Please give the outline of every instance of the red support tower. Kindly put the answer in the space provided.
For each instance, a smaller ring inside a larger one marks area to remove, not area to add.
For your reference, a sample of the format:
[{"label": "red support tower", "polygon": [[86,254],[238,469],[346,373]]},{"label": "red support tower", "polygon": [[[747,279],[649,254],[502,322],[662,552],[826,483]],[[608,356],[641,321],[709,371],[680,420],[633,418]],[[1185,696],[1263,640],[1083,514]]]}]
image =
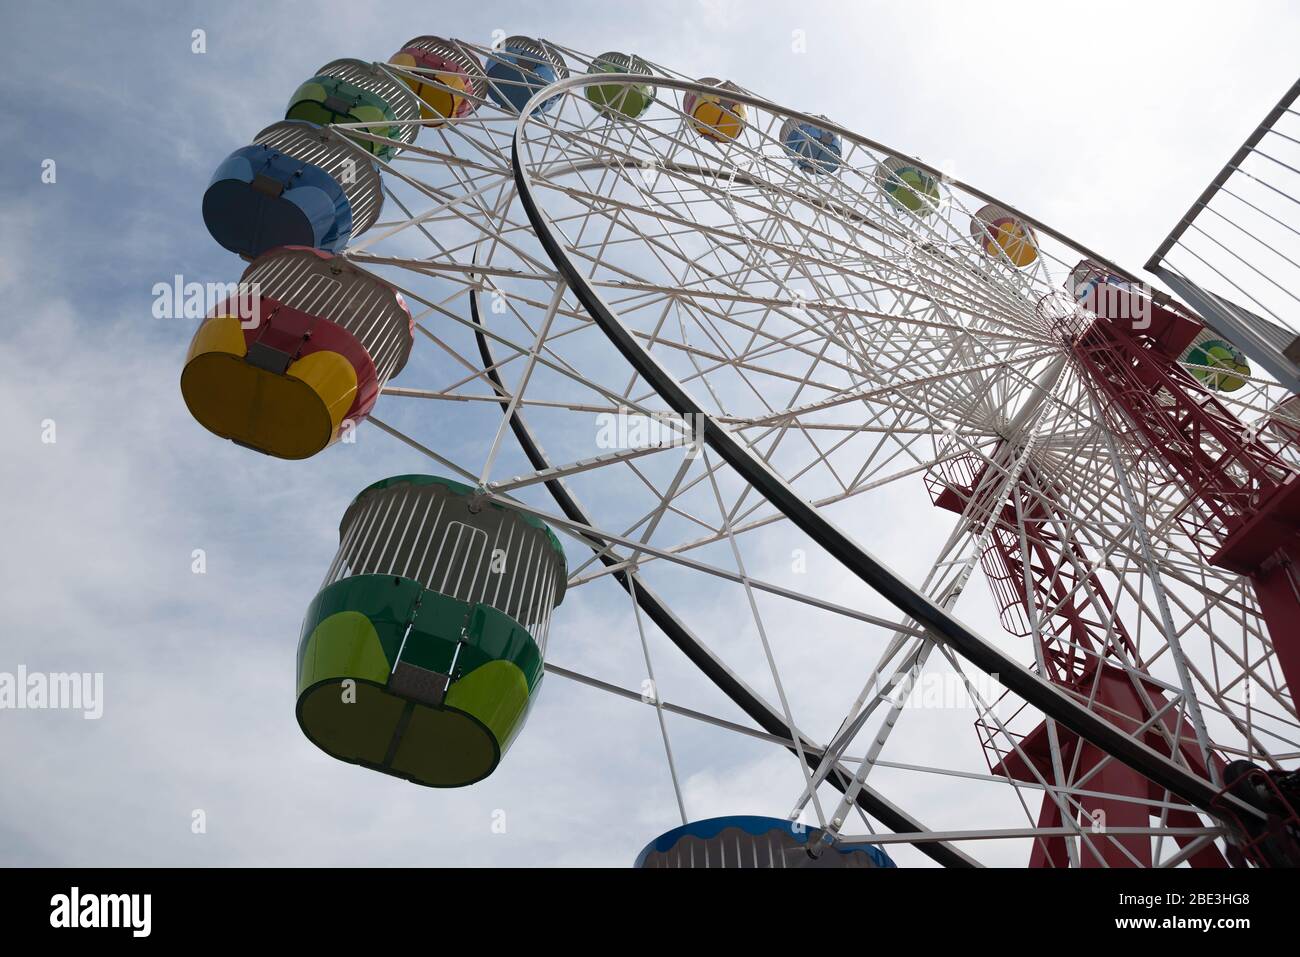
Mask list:
[{"label": "red support tower", "polygon": [[[995,594],[1004,628],[1024,638],[1034,634],[1026,614],[1032,596],[1038,615],[1038,634],[1046,678],[1074,693],[1109,720],[1132,733],[1155,718],[1141,739],[1166,756],[1176,747],[1189,766],[1206,774],[1197,743],[1183,724],[1181,732],[1162,689],[1153,682],[1141,681],[1141,691],[1118,660],[1142,674],[1145,669],[1103,586],[1075,541],[1063,537],[1045,496],[1036,490],[1033,469],[1027,469],[1000,510],[999,521],[980,560]],[[1057,734],[1063,766],[1094,795],[1082,797],[1078,824],[1086,833],[1099,821],[1112,828],[1145,826],[1161,815],[1161,805],[1169,796],[1139,773],[1113,759],[1058,725]],[[1019,749],[1000,754],[990,771],[1024,781],[1055,780],[1049,734],[1044,722],[1019,741]],[[982,482],[987,467],[970,458],[927,479],[936,505],[963,514],[972,498],[996,483]],[[1084,844],[1079,860],[1084,867],[1152,865],[1150,840],[1141,834],[1107,838],[1103,830]],[[1031,855],[1030,866],[1067,866],[1065,837],[1039,838]],[[1061,806],[1049,793],[1044,795],[1037,826],[1046,828],[1062,826]],[[1222,854],[1211,844],[1190,856],[1193,866],[1227,866]],[[1193,811],[1169,810],[1165,821],[1172,827],[1197,827],[1200,823]],[[1028,557],[1022,551],[1016,511],[1024,523]]]},{"label": "red support tower", "polygon": [[[1099,270],[1082,269],[1072,279],[1088,291],[1086,312],[1069,308],[1060,325],[1076,361],[1113,425],[1154,453],[1168,484],[1182,499],[1177,518],[1210,563],[1250,578],[1281,669],[1290,687],[1300,687],[1300,576],[1293,560],[1300,558],[1300,472],[1236,417],[1215,394],[1180,365],[1177,359],[1203,326],[1171,305],[1161,304]],[[1076,694],[1117,725],[1137,733],[1156,751],[1180,758],[1202,775],[1207,772],[1196,738],[1168,710],[1169,701],[1156,683],[1141,679],[1146,669],[1102,585],[1076,542],[1059,533],[1070,526],[1051,510],[1051,495],[1035,490],[1040,478],[1029,467],[1003,503],[983,502],[976,514],[997,510],[1000,519],[980,560],[996,596],[1004,628],[1024,638],[1033,634],[1026,614],[1031,602],[1038,613],[1038,637],[1046,678]],[[1140,827],[1159,814],[1169,796],[1143,777],[1059,726],[1056,730],[1062,766],[1094,796],[1081,797],[1080,825],[1086,830],[1101,814],[1108,827]],[[1024,781],[1054,780],[1049,730],[1044,722],[989,762],[993,772]],[[994,483],[982,482],[987,466],[971,456],[927,477],[935,504],[961,514]],[[1080,862],[1085,866],[1151,865],[1150,841],[1144,836],[1104,837],[1085,843]],[[1038,839],[1030,866],[1063,866],[1068,862],[1064,837]],[[1039,827],[1060,827],[1063,813],[1055,798],[1045,795],[1039,815]],[[1225,858],[1209,844],[1188,858],[1194,866],[1226,866]],[[1192,828],[1200,823],[1194,811],[1166,810],[1168,825]],[[1027,556],[1018,531],[1023,521]]]},{"label": "red support tower", "polygon": [[1188,496],[1179,518],[1212,563],[1250,578],[1283,675],[1292,689],[1300,687],[1300,571],[1294,563],[1300,558],[1300,474],[1176,361],[1184,348],[1201,331],[1201,323],[1124,285],[1101,281],[1087,302],[1096,316],[1074,339],[1071,349],[1102,403],[1119,414],[1119,425],[1137,433],[1163,464],[1169,477]]}]

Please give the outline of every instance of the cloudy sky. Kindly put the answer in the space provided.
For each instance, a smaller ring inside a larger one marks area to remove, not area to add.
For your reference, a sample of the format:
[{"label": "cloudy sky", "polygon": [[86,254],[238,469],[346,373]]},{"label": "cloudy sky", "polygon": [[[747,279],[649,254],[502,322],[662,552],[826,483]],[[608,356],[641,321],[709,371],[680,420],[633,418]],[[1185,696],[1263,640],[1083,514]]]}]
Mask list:
[{"label": "cloudy sky", "polygon": [[[173,277],[221,282],[237,277],[239,261],[212,243],[199,217],[200,196],[216,162],[281,113],[287,93],[325,61],[344,56],[385,60],[405,38],[426,32],[490,43],[494,30],[546,36],[578,50],[634,50],[689,74],[726,76],[782,104],[816,113],[952,171],[1136,270],[1220,165],[1293,79],[1300,10],[1284,2],[1204,3],[801,3],[665,0],[655,3],[296,3],[39,3],[11,9],[1,43],[8,92],[0,157],[0,281],[6,317],[0,337],[0,407],[4,407],[0,486],[7,546],[0,582],[0,670],[103,672],[104,717],[92,722],[73,712],[0,711],[6,786],[0,793],[0,864],[622,865],[676,817],[651,710],[554,680],[502,769],[474,789],[433,793],[331,761],[307,744],[293,720],[294,653],[301,616],[331,555],[338,515],[355,492],[379,476],[418,469],[408,452],[375,431],[305,463],[275,462],[213,439],[187,415],[176,382],[194,322],[151,318],[152,287]],[[692,817],[766,808],[765,789],[791,760],[771,746],[679,723],[673,727]],[[571,636],[565,661],[634,685],[635,673],[587,636],[630,627],[625,608],[578,596],[555,622]],[[191,53],[192,30],[206,30],[207,53]],[[192,573],[193,550],[206,553],[206,574]],[[192,832],[194,811],[204,811],[207,833]],[[41,182],[50,159],[56,181]]]}]

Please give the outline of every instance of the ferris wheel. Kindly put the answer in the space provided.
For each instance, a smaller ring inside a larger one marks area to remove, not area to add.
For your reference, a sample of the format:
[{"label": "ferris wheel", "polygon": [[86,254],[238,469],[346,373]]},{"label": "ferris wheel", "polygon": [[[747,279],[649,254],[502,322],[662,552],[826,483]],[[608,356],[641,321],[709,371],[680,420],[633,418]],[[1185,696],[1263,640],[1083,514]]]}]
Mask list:
[{"label": "ferris wheel", "polygon": [[[339,551],[306,615],[299,650],[297,718],[307,738],[332,756],[432,787],[468,786],[492,773],[522,728],[541,683],[581,682],[655,709],[680,826],[648,839],[639,866],[890,866],[910,853],[947,865],[1165,866],[1287,861],[1298,826],[1281,780],[1300,752],[1300,724],[1288,679],[1300,677],[1299,607],[1288,558],[1296,537],[1300,421],[1285,391],[1173,301],[1017,209],[817,115],[785,108],[723,80],[691,78],[630,53],[584,54],[537,38],[509,37],[495,46],[417,36],[384,63],[335,59],[293,93],[286,114],[219,165],[203,203],[213,237],[248,260],[249,294],[214,311],[197,332],[181,380],[188,407],[209,430],[268,454],[303,459],[369,423],[428,463],[428,473],[376,477],[341,518]],[[789,793],[769,795],[770,816],[693,817],[669,728],[699,721],[730,739],[789,751]],[[620,686],[584,663],[559,605],[582,588],[627,601],[636,633],[621,643],[645,681]],[[665,637],[746,722],[674,703],[656,678]],[[997,627],[975,630],[953,616],[961,597],[980,591]],[[952,681],[966,707],[928,706],[917,694],[934,677]],[[913,564],[910,530],[933,551],[910,580],[876,544],[887,543]]]}]

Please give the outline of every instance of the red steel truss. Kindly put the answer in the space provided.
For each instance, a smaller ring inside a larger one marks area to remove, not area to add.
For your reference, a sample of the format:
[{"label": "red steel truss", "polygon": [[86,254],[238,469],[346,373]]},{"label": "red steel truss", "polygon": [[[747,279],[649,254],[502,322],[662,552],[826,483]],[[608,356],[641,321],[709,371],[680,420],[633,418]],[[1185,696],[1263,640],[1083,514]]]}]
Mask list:
[{"label": "red steel truss", "polygon": [[1142,320],[1111,318],[1110,309],[1118,297],[1098,296],[1096,317],[1073,342],[1073,354],[1120,430],[1133,433],[1159,458],[1169,479],[1186,497],[1178,517],[1211,563],[1250,578],[1280,666],[1290,688],[1300,688],[1300,578],[1294,561],[1300,557],[1300,473],[1259,438],[1257,431],[1243,423],[1206,387],[1177,362],[1180,353],[1202,328],[1194,319],[1144,298],[1145,310],[1115,310],[1141,314]]},{"label": "red steel truss", "polygon": [[[1055,515],[1031,468],[1018,479],[980,560],[989,580],[993,583],[1004,626],[1015,635],[1030,636],[1033,632],[1026,614],[1031,595],[1037,612],[1039,642],[1047,678],[1090,703],[1092,708],[1146,743],[1169,756],[1175,746],[1191,767],[1206,773],[1197,742],[1185,723],[1179,723],[1163,690],[1156,683],[1134,678],[1119,662],[1140,673],[1144,671],[1136,647],[1117,615],[1103,585],[1070,535],[1062,516]],[[1145,835],[1106,836],[1107,828],[1149,826],[1152,818],[1160,819],[1163,807],[1170,796],[1139,774],[1066,730],[1057,726],[1061,765],[1077,785],[1095,794],[1082,797],[1080,810],[1071,809],[1079,826],[1092,838],[1081,842],[1080,863],[1084,866],[1151,866],[1150,840]],[[1029,782],[1055,782],[1047,724],[1040,724],[1017,742],[1017,748],[1000,750],[997,761],[990,761],[991,773]],[[997,483],[981,482],[988,465],[975,467],[973,458],[929,482],[936,505],[962,514],[973,495]],[[1031,866],[1067,866],[1065,837],[1038,838],[1031,855]],[[1061,806],[1051,794],[1044,794],[1037,825],[1044,828],[1062,827]],[[1193,811],[1163,808],[1168,826],[1193,828],[1202,824]],[[1213,845],[1201,848],[1188,858],[1194,866],[1226,866],[1226,861]],[[1028,546],[1027,558],[1021,547],[1017,509]],[[1183,846],[1195,839],[1178,837]]]},{"label": "red steel truss", "polygon": [[[1202,327],[1197,321],[1126,288],[1117,296],[1095,295],[1086,323],[1067,337],[1075,359],[1116,430],[1155,455],[1167,486],[1180,500],[1177,518],[1210,563],[1250,577],[1282,671],[1291,687],[1300,687],[1300,591],[1294,559],[1300,557],[1300,476],[1177,360]],[[999,520],[980,559],[1009,633],[1027,637],[1033,634],[1027,614],[1032,599],[1045,677],[1089,702],[1091,707],[1168,756],[1176,749],[1189,766],[1205,774],[1204,759],[1190,728],[1178,719],[1159,684],[1141,678],[1145,671],[1134,644],[1062,515],[1053,514],[1051,489],[1043,489],[1031,467],[1022,473],[1005,503],[980,503],[999,511]],[[1169,795],[1135,772],[1059,726],[1056,731],[1061,763],[1075,786],[1092,793],[1069,811],[1085,834],[1097,826],[1096,839],[1081,841],[1080,862],[1085,866],[1151,865],[1150,839],[1139,835],[1105,837],[1107,827],[1140,827],[1163,815],[1168,826],[1192,828],[1201,823],[1193,811],[1168,807]],[[1054,782],[1049,728],[1043,722],[1009,748],[995,748],[990,770],[1020,780]],[[988,465],[970,456],[926,478],[936,505],[959,513],[997,482],[983,482]],[[1068,862],[1064,837],[1046,837],[1036,841],[1030,866],[1065,866]],[[1046,793],[1039,813],[1039,827],[1061,827],[1062,806]],[[1208,844],[1187,858],[1193,866],[1226,866],[1219,849]],[[1018,530],[1023,522],[1027,555]]]}]

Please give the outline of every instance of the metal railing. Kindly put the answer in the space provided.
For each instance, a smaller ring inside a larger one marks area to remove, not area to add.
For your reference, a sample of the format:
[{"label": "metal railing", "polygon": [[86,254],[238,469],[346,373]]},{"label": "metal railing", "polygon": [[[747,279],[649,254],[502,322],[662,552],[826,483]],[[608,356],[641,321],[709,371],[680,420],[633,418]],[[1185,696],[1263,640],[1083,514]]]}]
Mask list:
[{"label": "metal railing", "polygon": [[1145,266],[1199,313],[1207,324],[1285,386],[1300,393],[1300,112],[1297,108],[1300,86],[1297,80],[1241,146],[1152,255]]}]

